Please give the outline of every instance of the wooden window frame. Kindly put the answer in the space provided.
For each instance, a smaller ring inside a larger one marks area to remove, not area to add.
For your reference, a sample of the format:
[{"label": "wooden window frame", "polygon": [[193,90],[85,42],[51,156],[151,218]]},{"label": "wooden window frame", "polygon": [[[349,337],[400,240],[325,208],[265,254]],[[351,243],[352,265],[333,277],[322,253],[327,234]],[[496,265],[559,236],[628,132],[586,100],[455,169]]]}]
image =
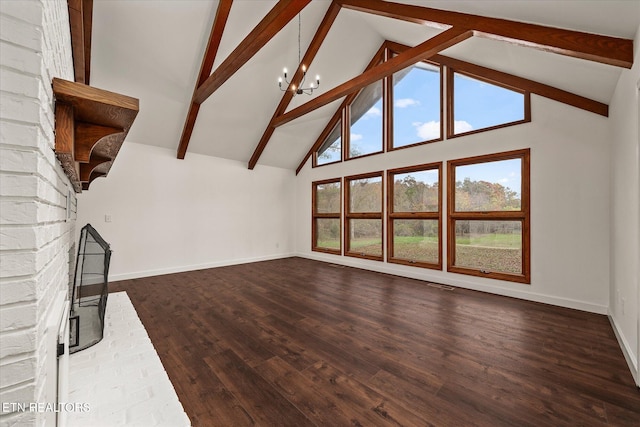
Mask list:
[{"label": "wooden window frame", "polygon": [[[384,237],[385,228],[383,212],[384,206],[384,175],[383,171],[377,171],[364,174],[353,175],[344,177],[343,187],[344,199],[344,239],[343,241],[344,255],[354,257],[365,259],[380,261],[384,261]],[[380,256],[369,255],[362,253],[354,252],[349,250],[350,236],[350,219],[376,219],[381,221],[381,248],[382,252]],[[381,203],[379,212],[351,212],[350,195],[350,182],[356,180],[370,178],[379,178],[381,179]]]},{"label": "wooden window frame", "polygon": [[[312,251],[320,252],[338,255],[342,255],[342,208],[342,197],[343,185],[342,178],[333,178],[312,182],[312,243],[311,241]],[[340,249],[336,250],[328,248],[318,247],[317,244],[317,219],[338,219],[340,222],[339,240],[341,245]],[[336,213],[321,213],[317,212],[317,188],[319,185],[330,184],[333,183],[339,183],[341,192],[340,199],[340,210]]]},{"label": "wooden window frame", "polygon": [[[447,239],[447,271],[450,272],[528,284],[532,283],[531,278],[530,197],[530,149],[524,149],[447,161],[447,202],[448,206],[447,225],[448,230]],[[502,272],[493,272],[467,267],[455,266],[455,250],[456,246],[455,225],[456,220],[509,221],[522,221],[522,274],[514,274]],[[456,180],[455,171],[457,166],[461,166],[507,160],[521,159],[521,211],[495,211],[455,212],[455,192]]]},{"label": "wooden window frame", "polygon": [[[498,129],[521,124],[531,122],[531,105],[530,92],[517,87],[511,86],[496,80],[461,70],[450,67],[446,67],[446,83],[447,87],[446,100],[447,119],[446,132],[446,140]],[[456,134],[454,129],[455,123],[455,116],[454,93],[455,89],[454,80],[454,74],[464,75],[473,79],[506,89],[523,95],[524,109],[524,119],[478,129]]]},{"label": "wooden window frame", "polygon": [[[385,84],[386,105],[388,113],[385,118],[388,130],[386,135],[387,139],[386,150],[389,152],[418,146],[431,143],[443,141],[445,138],[444,119],[444,106],[445,102],[443,90],[445,82],[445,71],[442,65],[433,61],[426,60],[421,62],[438,67],[440,70],[439,104],[440,104],[439,112],[440,132],[440,137],[433,139],[414,143],[398,147],[394,147],[394,138],[393,134],[394,120],[393,108],[394,98],[393,74],[387,78],[387,82]],[[398,53],[392,51],[393,55]]]},{"label": "wooden window frame", "polygon": [[[351,105],[358,100],[358,96],[355,97],[343,110],[343,129],[342,134],[344,146],[343,155],[344,161],[354,160],[384,153],[387,143],[388,125],[388,111],[386,98],[388,98],[386,89],[387,85],[387,77],[374,83],[382,85],[382,125],[381,144],[380,149],[381,150],[353,157],[350,155],[351,147],[351,134],[350,129],[352,125],[351,122]],[[357,92],[358,95],[362,92],[362,90]]]},{"label": "wooden window frame", "polygon": [[[392,263],[431,269],[442,270],[443,263],[442,260],[442,162],[432,163],[387,170],[387,262]],[[393,236],[394,238],[394,220],[438,220],[438,263],[430,263],[410,260],[394,257]],[[394,212],[394,175],[415,172],[427,171],[428,170],[438,170],[438,212]]]}]

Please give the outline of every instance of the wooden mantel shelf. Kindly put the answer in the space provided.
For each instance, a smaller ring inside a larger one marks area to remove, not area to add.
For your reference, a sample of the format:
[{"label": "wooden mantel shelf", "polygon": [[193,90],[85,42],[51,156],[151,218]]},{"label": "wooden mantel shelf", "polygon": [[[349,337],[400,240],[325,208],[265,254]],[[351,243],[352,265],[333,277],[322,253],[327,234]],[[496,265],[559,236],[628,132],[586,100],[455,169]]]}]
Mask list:
[{"label": "wooden mantel shelf", "polygon": [[107,175],[139,110],[139,103],[138,99],[92,87],[79,83],[53,78],[53,90],[55,97],[55,152],[77,193],[87,189],[95,178]]}]

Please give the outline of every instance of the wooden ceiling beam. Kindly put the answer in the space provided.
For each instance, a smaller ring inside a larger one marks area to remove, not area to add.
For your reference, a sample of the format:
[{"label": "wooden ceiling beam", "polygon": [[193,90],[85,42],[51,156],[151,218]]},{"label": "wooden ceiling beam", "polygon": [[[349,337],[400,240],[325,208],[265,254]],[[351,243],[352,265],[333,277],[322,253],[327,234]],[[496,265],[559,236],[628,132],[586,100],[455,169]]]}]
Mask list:
[{"label": "wooden ceiling beam", "polygon": [[279,0],[278,2],[236,48],[204,82],[197,88],[194,98],[195,103],[202,103],[247,62],[265,45],[292,19],[307,5],[309,4],[311,0]]},{"label": "wooden ceiling beam", "polygon": [[343,97],[359,90],[385,77],[416,63],[421,60],[428,59],[439,52],[473,36],[473,32],[466,28],[453,27],[412,48],[408,49],[385,62],[342,84],[310,101],[279,116],[274,122],[274,126],[278,127]]},{"label": "wooden ceiling beam", "polygon": [[68,8],[71,37],[74,72],[74,81],[89,85],[90,71],[91,44],[93,0],[68,0],[67,3]]},{"label": "wooden ceiling beam", "polygon": [[442,25],[465,27],[474,30],[475,35],[509,42],[518,45],[578,58],[631,69],[633,62],[633,40],[625,39],[514,21],[417,6],[383,1],[353,0],[337,0],[344,8],[441,28]]},{"label": "wooden ceiling beam", "polygon": [[[433,61],[451,68],[455,70],[464,72],[495,82],[525,91],[581,109],[607,117],[608,115],[608,105],[558,88],[521,77],[453,58],[438,54],[431,58]],[[409,49],[408,46],[387,40],[386,45],[393,51],[399,53]]]},{"label": "wooden ceiling beam", "polygon": [[[299,86],[303,76],[301,68],[303,64],[309,68],[326,37],[340,10],[340,6],[334,1],[330,5],[311,42],[307,50],[292,79],[292,85]],[[294,93],[290,90],[286,90],[284,94],[260,140],[248,164],[248,169],[254,169],[259,159],[267,145],[275,130],[274,123],[277,117],[284,113],[294,96]]]},{"label": "wooden ceiling beam", "polygon": [[469,73],[476,76],[492,81],[504,84],[550,99],[603,116],[608,117],[608,105],[555,87],[499,71],[460,60],[440,55],[435,55],[432,60],[455,70]]},{"label": "wooden ceiling beam", "polygon": [[228,17],[229,16],[233,0],[220,0],[217,9],[200,69],[193,93],[177,152],[178,159],[184,159],[197,117],[201,105],[193,100],[198,89],[206,80],[210,76]]}]

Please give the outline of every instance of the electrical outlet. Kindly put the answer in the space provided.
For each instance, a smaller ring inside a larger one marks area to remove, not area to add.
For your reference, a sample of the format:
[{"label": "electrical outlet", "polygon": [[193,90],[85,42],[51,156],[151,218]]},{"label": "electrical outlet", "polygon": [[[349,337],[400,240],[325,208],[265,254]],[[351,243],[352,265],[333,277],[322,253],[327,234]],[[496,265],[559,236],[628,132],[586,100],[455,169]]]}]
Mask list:
[{"label": "electrical outlet", "polygon": [[108,223],[112,222],[112,218],[111,214],[105,214],[105,216],[104,220],[107,224]]}]

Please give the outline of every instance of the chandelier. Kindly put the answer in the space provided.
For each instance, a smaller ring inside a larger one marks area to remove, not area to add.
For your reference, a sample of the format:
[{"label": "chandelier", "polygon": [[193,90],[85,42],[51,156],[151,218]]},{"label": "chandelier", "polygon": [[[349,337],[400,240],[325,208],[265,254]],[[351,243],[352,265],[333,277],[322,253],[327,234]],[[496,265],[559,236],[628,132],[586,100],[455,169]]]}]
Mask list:
[{"label": "chandelier", "polygon": [[[283,68],[283,77],[278,78],[278,84],[281,91],[290,91],[295,95],[299,95],[303,94],[311,95],[315,89],[317,89],[320,83],[320,77],[316,74],[315,85],[312,81],[309,86],[305,88],[304,85],[306,77],[306,65],[301,64],[302,78],[301,83],[297,86],[291,83],[293,82],[288,80],[288,75],[287,68]],[[298,18],[298,63],[301,63],[301,45],[300,39],[301,27],[301,16],[299,13]],[[283,89],[283,80],[287,84]]]}]

